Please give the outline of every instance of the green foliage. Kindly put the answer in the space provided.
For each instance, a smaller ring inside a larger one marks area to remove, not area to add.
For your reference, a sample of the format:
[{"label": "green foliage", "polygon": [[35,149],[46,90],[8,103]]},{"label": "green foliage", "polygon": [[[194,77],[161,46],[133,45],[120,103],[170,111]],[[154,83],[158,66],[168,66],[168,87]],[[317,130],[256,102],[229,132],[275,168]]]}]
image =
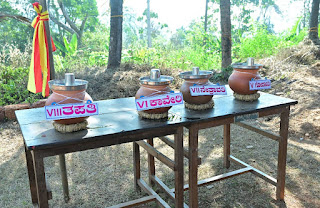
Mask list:
[{"label": "green foliage", "polygon": [[56,47],[69,57],[74,56],[76,55],[77,51],[77,49],[78,43],[76,34],[74,33],[72,36],[70,43],[68,41],[65,37],[63,37],[64,43],[64,45],[63,45],[57,41],[55,43]]},{"label": "green foliage", "polygon": [[10,67],[5,67],[0,69],[0,95],[1,93],[0,100],[0,106],[11,104],[14,104],[24,102],[35,102],[36,100],[41,98],[41,93],[36,94],[30,93],[27,89],[27,85],[28,69],[24,68],[16,68],[14,69]]}]

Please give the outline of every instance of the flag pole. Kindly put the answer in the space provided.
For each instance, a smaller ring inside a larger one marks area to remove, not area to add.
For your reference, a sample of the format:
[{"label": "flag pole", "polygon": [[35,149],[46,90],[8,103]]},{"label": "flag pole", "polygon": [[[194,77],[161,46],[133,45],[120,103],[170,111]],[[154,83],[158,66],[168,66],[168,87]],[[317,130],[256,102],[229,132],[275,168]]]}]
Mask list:
[{"label": "flag pole", "polygon": [[[55,79],[54,61],[53,59],[52,46],[50,32],[49,21],[44,21],[45,28],[46,32],[46,37],[49,49],[48,54],[49,52],[49,58],[50,74],[50,78],[51,80]],[[42,12],[43,12],[47,11],[47,7],[46,0],[39,0],[39,2],[42,7]]]}]

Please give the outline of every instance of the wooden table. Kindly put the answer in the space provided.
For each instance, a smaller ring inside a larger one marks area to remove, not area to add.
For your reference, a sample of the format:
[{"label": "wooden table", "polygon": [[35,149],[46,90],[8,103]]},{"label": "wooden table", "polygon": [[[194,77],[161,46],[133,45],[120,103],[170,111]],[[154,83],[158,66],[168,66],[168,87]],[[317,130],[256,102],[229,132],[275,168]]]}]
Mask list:
[{"label": "wooden table", "polygon": [[[229,96],[214,96],[215,108],[203,111],[196,111],[185,109],[183,105],[174,106],[170,110],[169,120],[153,121],[139,118],[135,109],[134,98],[125,98],[103,101],[99,101],[99,115],[88,118],[89,125],[87,130],[66,134],[61,134],[53,129],[52,122],[45,121],[44,108],[16,111],[17,118],[21,128],[24,139],[32,202],[38,203],[40,207],[48,207],[48,195],[44,169],[43,158],[49,156],[60,155],[63,162],[63,154],[129,142],[134,142],[134,167],[135,183],[151,195],[148,197],[124,204],[130,206],[135,203],[140,203],[152,200],[157,201],[161,207],[169,207],[140,177],[139,146],[146,148],[149,155],[149,175],[152,181],[161,186],[175,201],[175,207],[187,207],[183,202],[183,190],[189,190],[190,200],[189,207],[198,207],[198,186],[203,185],[244,173],[251,172],[277,186],[277,199],[284,199],[285,174],[289,113],[289,105],[295,105],[297,101],[268,94],[262,92],[260,99],[254,102],[244,102],[235,100],[228,88]],[[244,127],[262,134],[279,142],[278,165],[278,175],[276,180],[230,155],[230,123],[236,123]],[[198,166],[200,162],[198,156],[198,130],[212,127],[224,124],[224,155],[225,167],[229,167],[230,160],[238,163],[245,168],[198,182]],[[280,136],[272,134],[239,122],[246,119],[261,117],[280,113],[281,122],[280,127]],[[170,190],[156,178],[154,168],[154,159],[155,155],[175,172],[175,188]],[[152,138],[165,136],[165,135],[175,134],[175,141],[170,145],[175,149],[174,162],[168,160],[152,148]],[[189,184],[184,186],[183,181],[183,156],[189,157]],[[189,128],[189,151],[183,150],[182,126]],[[144,139],[148,139],[148,144],[140,141]]]},{"label": "wooden table", "polygon": [[[205,185],[245,173],[250,172],[259,177],[276,186],[276,196],[278,200],[283,200],[284,198],[286,161],[288,132],[290,105],[297,104],[297,101],[260,92],[261,96],[257,101],[251,102],[247,102],[235,100],[228,88],[228,96],[215,96],[214,101],[215,105],[213,109],[202,111],[194,111],[183,108],[183,106],[178,106],[172,109],[171,112],[180,116],[185,120],[193,120],[184,126],[189,129],[189,184],[184,186],[184,190],[189,190],[189,206],[193,208],[198,208],[198,187]],[[277,180],[272,177],[236,158],[230,154],[230,124],[233,123],[247,129],[263,135],[274,140],[278,141],[278,157]],[[198,181],[198,134],[199,130],[214,127],[224,125],[224,167],[229,168],[230,164],[230,160],[239,164],[244,167],[238,170]],[[276,135],[253,126],[243,123],[244,120],[267,116],[275,114],[280,114],[280,135]]]},{"label": "wooden table", "polygon": [[[183,207],[183,201],[183,128],[182,123],[177,121],[153,121],[139,118],[135,108],[134,98],[124,98],[104,101],[98,101],[99,111],[99,115],[88,117],[88,129],[72,133],[63,134],[56,131],[53,127],[52,122],[45,119],[44,108],[41,108],[16,111],[17,119],[20,125],[24,140],[27,165],[32,202],[42,208],[49,207],[48,200],[52,197],[48,188],[45,177],[44,158],[49,156],[60,155],[63,180],[65,197],[68,197],[68,190],[64,159],[64,154],[74,152],[137,141],[150,138],[175,134],[175,158],[172,163],[175,174],[175,194],[173,194],[176,207]],[[126,207],[151,201],[157,201],[161,207],[171,207],[140,178],[140,167],[135,165],[134,176],[135,174],[135,186],[139,186],[150,195],[130,202],[121,204],[116,207]],[[137,161],[138,155],[134,154],[135,161]]]}]

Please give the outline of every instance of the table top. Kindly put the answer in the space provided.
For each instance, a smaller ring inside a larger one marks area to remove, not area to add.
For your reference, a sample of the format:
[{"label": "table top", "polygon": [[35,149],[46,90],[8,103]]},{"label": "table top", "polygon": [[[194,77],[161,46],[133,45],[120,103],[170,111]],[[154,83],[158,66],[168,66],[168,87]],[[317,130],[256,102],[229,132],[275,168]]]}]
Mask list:
[{"label": "table top", "polygon": [[18,119],[27,149],[42,149],[67,144],[78,144],[89,139],[107,135],[113,136],[122,135],[151,130],[155,131],[160,128],[185,126],[197,122],[208,121],[223,117],[243,115],[257,112],[273,108],[277,108],[297,104],[297,101],[261,92],[261,96],[257,101],[251,102],[247,102],[235,100],[230,90],[227,96],[214,96],[215,108],[202,111],[195,111],[187,109],[182,105],[173,106],[169,111],[169,119],[153,120],[140,118],[136,110],[135,101],[134,97],[97,101],[99,109],[99,115],[91,116],[88,119],[88,126],[86,130],[70,133],[61,133],[55,130],[51,121],[46,120],[44,108],[36,108],[16,111],[17,121]]}]

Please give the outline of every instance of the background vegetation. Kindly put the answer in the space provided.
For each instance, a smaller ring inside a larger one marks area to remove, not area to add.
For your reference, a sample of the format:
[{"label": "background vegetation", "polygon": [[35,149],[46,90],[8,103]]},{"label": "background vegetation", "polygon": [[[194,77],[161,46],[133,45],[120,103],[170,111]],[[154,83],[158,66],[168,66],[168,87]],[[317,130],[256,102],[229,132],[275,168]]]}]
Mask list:
[{"label": "background vegetation", "polygon": [[[124,8],[123,37],[122,63],[148,64],[153,67],[188,70],[193,66],[198,66],[204,70],[213,70],[220,71],[221,53],[219,23],[218,17],[219,12],[217,0],[209,1],[207,21],[207,31],[204,30],[204,17],[198,21],[194,21],[186,28],[182,27],[178,29],[169,37],[168,33],[167,24],[160,24],[157,13],[151,12],[152,42],[152,48],[147,48],[146,12],[137,17],[129,8]],[[109,26],[101,23],[98,18],[97,5],[95,0],[60,0],[56,1],[49,1],[49,11],[52,16],[50,23],[53,38],[58,49],[54,54],[55,69],[58,74],[62,74],[71,69],[80,69],[96,67],[106,67],[108,59],[109,39]],[[274,55],[284,48],[296,45],[304,39],[307,34],[308,13],[308,8],[290,29],[281,33],[275,33],[269,15],[272,9],[278,13],[282,13],[274,1],[264,0],[259,2],[250,0],[242,1],[233,0],[232,5],[232,11],[240,11],[231,14],[233,22],[232,35],[233,50],[232,54],[233,62],[245,61],[247,57],[261,58]],[[34,29],[18,19],[0,18],[0,65],[0,93],[5,96],[0,96],[0,105],[24,102],[32,102],[40,97],[40,95],[31,95],[26,89],[26,85],[30,61],[31,43]],[[7,13],[24,16],[30,19],[36,17],[31,5],[31,0],[5,0],[0,2],[0,13]],[[256,20],[252,16],[253,9],[261,9],[261,14]],[[62,15],[63,8],[68,15]]]}]

